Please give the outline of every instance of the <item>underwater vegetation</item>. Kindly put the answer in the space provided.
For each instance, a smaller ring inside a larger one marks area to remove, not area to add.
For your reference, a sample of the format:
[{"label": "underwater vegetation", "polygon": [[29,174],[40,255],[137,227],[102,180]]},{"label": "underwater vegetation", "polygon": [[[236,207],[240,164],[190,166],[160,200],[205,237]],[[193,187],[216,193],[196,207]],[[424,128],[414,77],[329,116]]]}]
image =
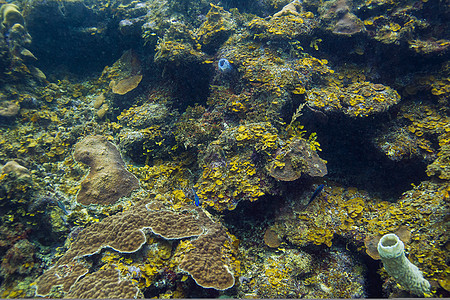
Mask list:
[{"label": "underwater vegetation", "polygon": [[109,0],[0,0],[0,298],[269,298],[450,297],[449,203],[450,199],[450,97],[449,27],[450,11],[445,1],[273,0],[234,1],[164,0],[123,1]]}]

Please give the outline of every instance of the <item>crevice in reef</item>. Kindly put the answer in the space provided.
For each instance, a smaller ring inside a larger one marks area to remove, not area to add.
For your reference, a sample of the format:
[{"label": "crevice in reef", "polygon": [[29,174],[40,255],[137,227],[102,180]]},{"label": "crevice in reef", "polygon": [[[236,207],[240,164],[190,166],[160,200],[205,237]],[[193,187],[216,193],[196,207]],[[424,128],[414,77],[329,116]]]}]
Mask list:
[{"label": "crevice in reef", "polygon": [[322,149],[320,156],[327,161],[328,174],[327,179],[334,180],[348,186],[355,186],[366,190],[373,195],[389,201],[395,201],[402,193],[410,188],[412,183],[417,184],[426,179],[426,163],[416,159],[412,159],[398,162],[392,161],[374,147],[371,141],[377,129],[385,122],[379,118],[367,121],[353,120],[341,117],[330,117],[325,124],[314,123],[310,122],[307,126],[308,132],[317,132],[319,142]]}]

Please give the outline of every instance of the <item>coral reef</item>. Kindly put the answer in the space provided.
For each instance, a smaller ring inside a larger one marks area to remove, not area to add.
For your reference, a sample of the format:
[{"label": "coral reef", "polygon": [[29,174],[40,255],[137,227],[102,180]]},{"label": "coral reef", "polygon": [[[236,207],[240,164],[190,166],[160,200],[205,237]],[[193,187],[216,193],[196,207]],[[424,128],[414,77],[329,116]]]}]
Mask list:
[{"label": "coral reef", "polygon": [[269,254],[263,258],[263,263],[256,269],[250,269],[245,272],[246,276],[252,279],[247,282],[243,282],[243,291],[249,296],[265,298],[288,297],[301,297],[297,287],[300,283],[295,278],[300,278],[312,271],[312,257],[307,253],[293,249],[290,249],[280,254]]},{"label": "coral reef", "polygon": [[299,139],[285,142],[278,136],[277,131],[270,123],[252,123],[224,130],[217,140],[210,143],[203,156],[202,161],[203,173],[196,185],[200,199],[203,199],[205,204],[213,207],[217,210],[234,209],[239,201],[247,200],[254,201],[265,194],[270,193],[276,184],[269,176],[285,181],[292,181],[304,174],[315,177],[320,177],[326,175],[326,167],[324,163],[307,141]]},{"label": "coral reef", "polygon": [[203,49],[208,53],[212,51],[216,51],[227,39],[235,29],[236,25],[231,13],[227,12],[221,7],[215,5],[211,3],[211,8],[205,17],[206,19],[199,28],[196,33],[198,40],[201,44]]},{"label": "coral reef", "polygon": [[355,15],[351,11],[351,5],[352,1],[344,0],[333,0],[329,1],[325,1],[323,5],[319,7],[320,18],[326,25],[326,30],[330,31],[334,34],[345,36],[351,36],[358,33],[363,32],[365,28],[362,21]]},{"label": "coral reef", "polygon": [[286,10],[282,14],[281,11],[273,15],[273,17],[268,21],[260,17],[256,17],[247,24],[249,27],[255,38],[263,40],[283,40],[288,39],[288,40],[301,38],[311,34],[316,27],[318,22],[312,12],[304,12],[298,13],[296,10],[294,14],[292,10]]},{"label": "coral reef", "polygon": [[[294,244],[301,245],[313,244],[318,245],[324,244],[330,246],[337,235],[346,238],[358,247],[362,245],[366,236],[382,235],[388,233],[398,232],[400,227],[405,226],[412,232],[411,241],[406,247],[409,251],[410,257],[415,257],[412,263],[417,263],[427,276],[438,276],[434,279],[441,278],[446,267],[444,262],[447,256],[444,252],[443,248],[446,242],[441,236],[443,228],[435,225],[440,223],[444,219],[445,212],[448,208],[448,202],[447,191],[448,187],[429,182],[425,182],[408,192],[396,203],[389,203],[369,198],[366,192],[353,189],[344,191],[337,186],[330,191],[325,191],[326,196],[320,196],[319,201],[312,204],[311,212],[299,211],[294,207],[289,219],[287,213],[271,227],[279,236]],[[420,241],[422,235],[431,235],[435,237],[434,245],[427,245]],[[311,214],[315,214],[314,218],[310,218]],[[371,246],[366,240],[366,246]],[[434,198],[433,194],[440,195]],[[439,260],[432,263],[434,259]],[[427,256],[427,260],[422,259]]]},{"label": "coral reef", "polygon": [[156,53],[154,59],[157,64],[174,64],[178,66],[183,65],[187,65],[204,61],[206,58],[206,54],[201,51],[200,52],[201,46],[195,33],[184,24],[174,23],[167,31],[162,39],[159,40],[156,49]]},{"label": "coral reef", "polygon": [[[113,297],[140,298],[321,298],[450,296],[448,226],[450,162],[450,65],[448,61],[449,38],[448,9],[446,1],[262,0],[241,1],[171,0],[123,1],[111,0],[64,0],[0,1],[0,294],[2,298],[48,297],[53,298]],[[409,261],[422,271],[426,289],[416,289],[389,274],[393,271],[381,262],[377,247],[384,235],[396,234],[403,243]]]}]

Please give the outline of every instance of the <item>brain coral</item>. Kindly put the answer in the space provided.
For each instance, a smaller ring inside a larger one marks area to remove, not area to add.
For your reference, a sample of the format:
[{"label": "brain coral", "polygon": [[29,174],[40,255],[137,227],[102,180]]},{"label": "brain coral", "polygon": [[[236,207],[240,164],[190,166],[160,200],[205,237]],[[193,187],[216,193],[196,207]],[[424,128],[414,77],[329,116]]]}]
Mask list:
[{"label": "brain coral", "polygon": [[126,170],[125,165],[117,148],[103,136],[88,136],[75,145],[74,158],[77,161],[85,164],[90,167],[90,172],[81,184],[81,188],[77,196],[77,201],[83,205],[96,204],[107,205],[112,204],[122,197],[130,195],[132,191],[139,187],[139,182],[137,178]]}]

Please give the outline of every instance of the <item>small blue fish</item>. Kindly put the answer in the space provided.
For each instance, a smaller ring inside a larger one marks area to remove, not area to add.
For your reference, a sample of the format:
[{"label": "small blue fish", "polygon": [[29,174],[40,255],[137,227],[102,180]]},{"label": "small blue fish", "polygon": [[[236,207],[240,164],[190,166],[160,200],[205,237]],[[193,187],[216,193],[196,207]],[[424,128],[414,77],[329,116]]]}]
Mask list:
[{"label": "small blue fish", "polygon": [[195,206],[198,206],[196,207],[200,206],[200,200],[194,189],[195,188],[191,188],[194,196],[194,202]]},{"label": "small blue fish", "polygon": [[305,208],[320,194],[324,187],[324,184],[320,184],[322,185],[319,185],[313,193],[311,197],[305,207]]},{"label": "small blue fish", "polygon": [[64,205],[61,201],[57,200],[56,199],[56,203],[59,208],[61,208],[64,213],[64,214],[68,215],[69,213],[66,209]]}]

